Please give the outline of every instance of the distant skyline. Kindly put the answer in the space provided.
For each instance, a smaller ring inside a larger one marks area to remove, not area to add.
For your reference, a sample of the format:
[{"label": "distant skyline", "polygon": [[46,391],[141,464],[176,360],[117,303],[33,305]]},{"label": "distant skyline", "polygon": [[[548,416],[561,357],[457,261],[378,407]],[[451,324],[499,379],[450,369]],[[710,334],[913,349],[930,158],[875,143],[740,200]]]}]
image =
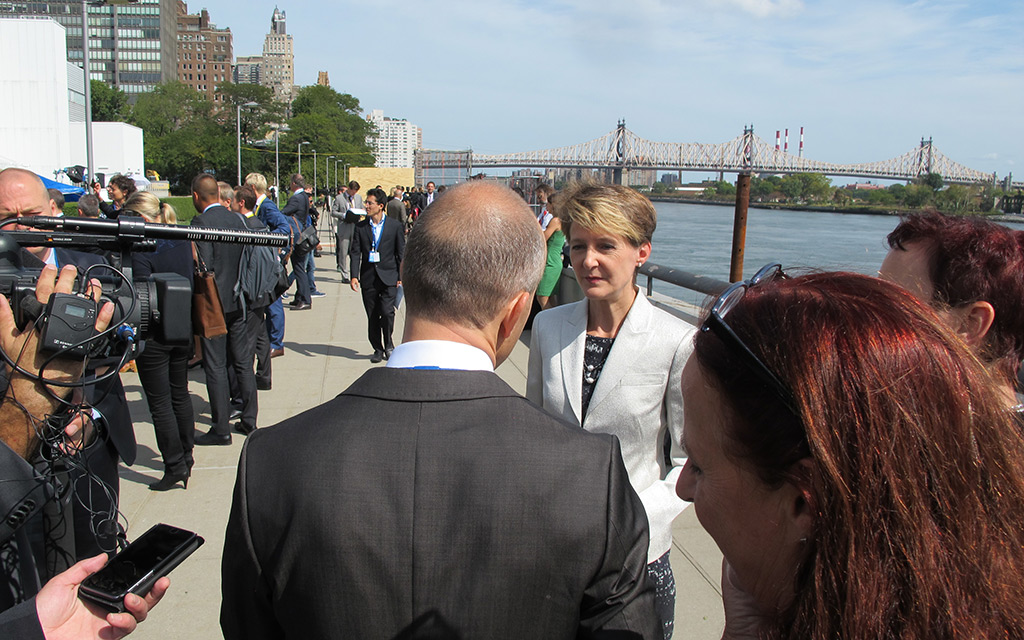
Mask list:
[{"label": "distant skyline", "polygon": [[1024,4],[1017,0],[989,0],[983,3],[947,0],[865,0],[855,3],[832,0],[497,0],[380,0],[374,3],[253,0],[241,11],[228,0],[188,2],[192,14],[205,7],[218,27],[232,28],[235,56],[259,55],[275,5],[287,14],[287,32],[294,37],[296,84],[316,84],[318,71],[328,71],[333,89],[358,97],[365,114],[381,108],[388,117],[405,118],[422,128],[424,148],[467,149],[490,154],[546,149],[585,142],[611,132],[620,118],[635,134],[653,141],[721,143],[740,135],[745,125],[754,125],[756,135],[773,142],[776,130],[790,129],[790,151],[796,154],[800,126],[805,127],[805,158],[846,164],[886,160],[916,148],[924,136],[949,158],[976,170],[1024,179],[1024,41]]}]

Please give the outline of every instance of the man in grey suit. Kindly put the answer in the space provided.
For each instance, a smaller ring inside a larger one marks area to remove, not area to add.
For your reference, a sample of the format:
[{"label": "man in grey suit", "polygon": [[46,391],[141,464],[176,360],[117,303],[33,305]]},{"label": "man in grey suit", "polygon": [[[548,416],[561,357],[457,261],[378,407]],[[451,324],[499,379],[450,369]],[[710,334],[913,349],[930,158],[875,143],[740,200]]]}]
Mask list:
[{"label": "man in grey suit", "polygon": [[226,638],[391,638],[427,617],[445,622],[451,638],[661,638],[645,567],[648,538],[643,507],[630,486],[616,438],[588,433],[550,416],[524,399],[492,373],[518,342],[545,260],[544,242],[531,212],[514,192],[493,183],[473,182],[452,189],[424,214],[410,235],[402,273],[408,307],[404,338],[385,368],[372,368],[336,399],[249,437],[241,456],[223,555],[221,624]]},{"label": "man in grey suit", "polygon": [[359,194],[360,186],[355,180],[349,182],[347,188],[340,189],[333,206],[331,215],[335,222],[335,251],[338,271],[342,274],[342,284],[350,283],[349,252],[358,216],[350,211],[363,210],[363,202]]}]

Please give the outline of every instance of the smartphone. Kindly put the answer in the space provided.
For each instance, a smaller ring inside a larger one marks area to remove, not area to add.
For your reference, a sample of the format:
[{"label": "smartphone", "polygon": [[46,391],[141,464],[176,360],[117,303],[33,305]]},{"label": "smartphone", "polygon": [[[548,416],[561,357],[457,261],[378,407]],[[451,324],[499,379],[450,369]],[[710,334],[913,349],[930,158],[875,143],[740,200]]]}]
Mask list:
[{"label": "smartphone", "polygon": [[124,599],[131,592],[144,598],[159,578],[167,574],[204,543],[204,539],[195,533],[165,524],[157,524],[112,558],[102,569],[85,579],[79,589],[79,597],[112,612],[125,612]]}]

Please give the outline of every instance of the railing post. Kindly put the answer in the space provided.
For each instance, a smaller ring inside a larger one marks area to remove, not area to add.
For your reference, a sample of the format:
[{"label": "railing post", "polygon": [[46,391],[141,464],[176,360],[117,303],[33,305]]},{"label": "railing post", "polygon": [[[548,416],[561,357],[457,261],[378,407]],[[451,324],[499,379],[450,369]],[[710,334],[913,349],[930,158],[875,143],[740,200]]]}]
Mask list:
[{"label": "railing post", "polygon": [[729,279],[732,283],[743,279],[743,264],[745,248],[745,236],[748,213],[751,174],[748,170],[738,173],[732,248]]}]

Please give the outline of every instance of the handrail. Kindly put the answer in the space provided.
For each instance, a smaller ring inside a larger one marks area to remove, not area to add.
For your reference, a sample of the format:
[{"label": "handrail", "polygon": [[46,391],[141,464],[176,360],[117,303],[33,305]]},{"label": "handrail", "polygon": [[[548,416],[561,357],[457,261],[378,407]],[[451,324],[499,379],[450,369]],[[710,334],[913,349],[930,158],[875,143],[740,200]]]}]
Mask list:
[{"label": "handrail", "polygon": [[709,295],[716,295],[722,292],[730,283],[722,280],[685,271],[650,262],[647,262],[638,269],[639,274],[647,277],[647,296],[653,295],[653,280],[660,280],[670,284],[692,290]]}]

